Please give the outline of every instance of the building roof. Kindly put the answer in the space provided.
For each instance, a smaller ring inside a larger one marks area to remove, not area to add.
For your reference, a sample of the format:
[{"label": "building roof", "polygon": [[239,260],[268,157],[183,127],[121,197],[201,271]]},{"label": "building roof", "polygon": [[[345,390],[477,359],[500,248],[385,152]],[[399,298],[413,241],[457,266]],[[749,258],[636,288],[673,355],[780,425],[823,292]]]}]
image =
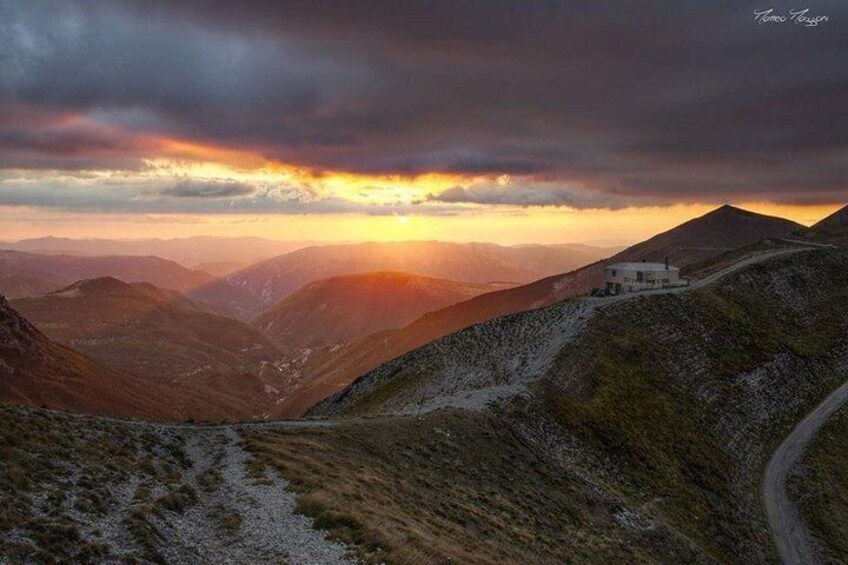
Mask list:
[{"label": "building roof", "polygon": [[628,263],[618,263],[606,266],[607,269],[613,269],[625,271],[641,271],[645,272],[672,271],[678,271],[680,268],[669,265],[668,270],[664,263],[632,262]]}]

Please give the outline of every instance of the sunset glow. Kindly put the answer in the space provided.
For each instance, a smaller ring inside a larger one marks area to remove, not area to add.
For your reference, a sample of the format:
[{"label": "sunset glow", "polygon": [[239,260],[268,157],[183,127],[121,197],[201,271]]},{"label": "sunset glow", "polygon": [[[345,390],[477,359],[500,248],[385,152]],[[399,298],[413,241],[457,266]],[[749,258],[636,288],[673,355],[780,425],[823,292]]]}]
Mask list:
[{"label": "sunset glow", "polygon": [[[585,31],[558,13],[506,38],[489,37],[484,15],[466,45],[450,26],[426,41],[413,29],[398,31],[395,21],[372,13],[367,34],[343,24],[340,38],[324,32],[339,25],[332,10],[320,17],[304,14],[304,29],[287,28],[287,21],[232,20],[213,11],[199,21],[189,9],[139,12],[122,2],[90,9],[75,2],[51,3],[51,10],[36,10],[14,0],[0,27],[10,57],[0,76],[0,238],[13,239],[48,234],[111,238],[203,234],[241,234],[331,240],[433,239],[513,242],[636,241],[726,203],[811,224],[846,201],[845,140],[831,132],[844,130],[828,101],[837,99],[829,65],[817,55],[799,77],[794,69],[762,81],[760,53],[839,53],[836,27],[818,29],[801,45],[745,30],[727,38],[738,58],[730,68],[713,42],[699,36],[664,36],[626,53],[599,48],[591,65],[584,64]],[[673,58],[656,67],[653,55],[685,51],[717,64],[701,69],[704,102],[692,102],[690,68]],[[601,44],[622,32],[615,16],[593,11]],[[663,85],[663,97],[638,79],[648,68]],[[501,56],[502,43],[517,53],[515,60]],[[661,10],[652,16],[656,21],[676,17]],[[614,73],[608,63],[634,72]],[[806,99],[791,98],[791,92],[807,92]],[[632,37],[654,37],[633,28]],[[627,17],[620,26],[640,26]]]}]

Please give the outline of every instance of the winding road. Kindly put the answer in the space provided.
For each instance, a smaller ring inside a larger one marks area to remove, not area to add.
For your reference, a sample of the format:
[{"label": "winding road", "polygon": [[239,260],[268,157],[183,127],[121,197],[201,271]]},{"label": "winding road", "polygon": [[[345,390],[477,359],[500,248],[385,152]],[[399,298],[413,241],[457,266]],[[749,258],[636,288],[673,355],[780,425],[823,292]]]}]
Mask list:
[{"label": "winding road", "polygon": [[764,502],[771,531],[783,562],[787,564],[813,564],[819,562],[807,529],[803,522],[797,509],[789,498],[786,488],[787,477],[823,424],[848,401],[848,380],[805,416],[774,452],[766,468],[762,487]]}]

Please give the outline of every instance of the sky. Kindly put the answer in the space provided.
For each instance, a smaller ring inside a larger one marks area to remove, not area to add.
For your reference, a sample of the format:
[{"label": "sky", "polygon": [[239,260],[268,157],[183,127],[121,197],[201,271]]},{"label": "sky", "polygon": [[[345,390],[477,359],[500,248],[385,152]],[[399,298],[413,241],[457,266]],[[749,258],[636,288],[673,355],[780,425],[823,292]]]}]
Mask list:
[{"label": "sky", "polygon": [[53,235],[72,237],[178,237],[194,235],[259,235],[276,239],[345,240],[444,239],[506,242],[636,241],[728,202],[810,224],[848,202],[848,27],[848,4],[834,0],[804,4],[748,2],[592,2],[479,0],[325,1],[249,0],[4,0],[0,5],[0,240]]}]

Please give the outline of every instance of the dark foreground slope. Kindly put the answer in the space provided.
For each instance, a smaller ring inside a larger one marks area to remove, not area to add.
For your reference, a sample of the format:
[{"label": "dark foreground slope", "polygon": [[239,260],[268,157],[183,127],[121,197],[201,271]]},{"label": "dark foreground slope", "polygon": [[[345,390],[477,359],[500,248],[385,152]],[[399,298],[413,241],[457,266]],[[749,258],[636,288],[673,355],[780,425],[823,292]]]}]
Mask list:
[{"label": "dark foreground slope", "polygon": [[12,301],[13,306],[52,339],[81,351],[107,366],[147,377],[160,379],[181,376],[245,371],[262,362],[273,362],[280,354],[271,341],[250,325],[212,313],[192,303],[176,292],[163,290],[147,283],[126,283],[110,277],[80,281],[51,294]]},{"label": "dark foreground slope", "polygon": [[601,283],[604,265],[617,262],[646,261],[664,261],[667,257],[672,264],[682,267],[697,265],[728,252],[766,239],[785,236],[803,227],[791,221],[757,214],[729,206],[723,207],[631,247],[605,261],[597,262],[572,272],[543,279],[527,285],[486,294],[427,314],[400,330],[374,334],[305,368],[308,384],[281,404],[281,414],[288,416],[299,415],[311,405],[348,384],[357,377],[384,362],[441,337],[486,320],[549,305],[572,296],[587,292]]},{"label": "dark foreground slope", "polygon": [[[701,559],[743,563],[767,563],[777,559],[761,504],[759,483],[766,460],[793,424],[848,374],[848,253],[816,249],[782,256],[743,268],[704,288],[685,293],[639,297],[621,302],[598,303],[591,312],[567,303],[495,320],[441,339],[360,379],[349,391],[317,407],[314,413],[385,415],[419,413],[414,425],[423,431],[411,443],[375,430],[371,424],[351,424],[349,435],[370,434],[377,447],[366,449],[353,466],[385,500],[373,508],[345,489],[345,470],[336,458],[347,449],[315,433],[314,444],[281,435],[254,438],[256,452],[276,460],[284,473],[297,478],[300,472],[274,454],[283,446],[309,465],[312,476],[293,483],[315,503],[308,510],[316,515],[340,513],[359,525],[359,533],[399,553],[412,551],[390,535],[378,533],[381,521],[391,521],[394,511],[407,497],[420,496],[435,513],[441,506],[424,485],[447,479],[436,478],[404,483],[411,492],[399,495],[392,486],[397,468],[417,469],[428,458],[448,453],[453,441],[459,450],[445,457],[444,465],[453,460],[467,487],[451,490],[457,520],[493,521],[474,513],[475,499],[503,501],[505,487],[493,490],[482,474],[500,473],[504,484],[521,489],[527,473],[510,471],[529,459],[540,474],[582,485],[581,492],[594,493],[611,506],[595,503],[592,524],[614,524],[610,539],[636,538],[642,541],[630,547],[669,547],[647,537],[666,532]],[[502,441],[516,441],[524,450],[519,462],[509,456],[476,470],[466,457],[465,430],[476,428],[475,449],[497,453]],[[460,547],[430,544],[440,530],[423,518],[414,525],[422,532],[411,546],[428,555],[462,560],[460,534],[453,538]],[[568,535],[559,543],[547,541],[547,561],[575,559],[590,540]],[[462,400],[489,390],[508,391],[489,409]],[[572,333],[542,345],[532,337],[553,333],[569,319],[579,327]],[[408,419],[379,419],[380,427],[407,426]],[[454,409],[431,412],[447,396]],[[618,549],[613,551],[623,560],[639,559]],[[391,452],[397,445],[409,445],[402,455]],[[509,535],[503,523],[492,535]],[[504,522],[512,508],[504,502]],[[582,523],[578,512],[573,513],[574,524]]]},{"label": "dark foreground slope", "polygon": [[79,416],[36,409],[0,406],[0,560],[4,563],[118,563],[147,564],[228,563],[317,563],[329,565],[345,563],[343,547],[326,541],[302,516],[294,514],[294,496],[285,490],[285,482],[270,473],[262,480],[253,479],[245,462],[249,459],[232,427],[180,426]]}]

